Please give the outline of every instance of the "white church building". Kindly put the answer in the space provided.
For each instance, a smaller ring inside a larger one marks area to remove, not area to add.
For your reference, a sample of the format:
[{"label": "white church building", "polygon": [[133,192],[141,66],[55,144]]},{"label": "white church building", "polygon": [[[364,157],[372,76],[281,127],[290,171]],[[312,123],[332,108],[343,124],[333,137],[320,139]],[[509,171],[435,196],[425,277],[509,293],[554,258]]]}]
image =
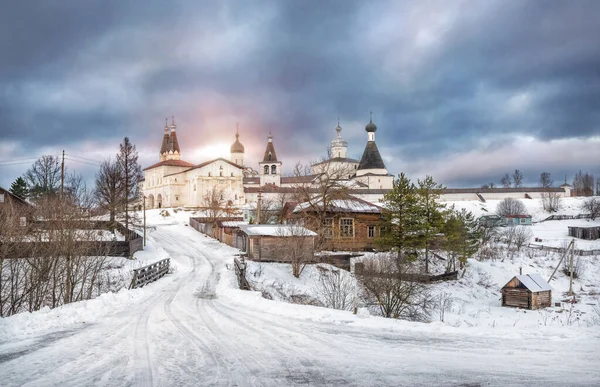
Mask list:
[{"label": "white church building", "polygon": [[388,173],[375,141],[376,126],[371,119],[365,128],[367,135],[367,141],[361,160],[348,158],[348,145],[341,135],[342,129],[340,125],[335,128],[336,136],[330,145],[329,158],[311,166],[311,173],[304,176],[282,176],[283,161],[277,157],[273,137],[269,135],[263,159],[259,163],[257,172],[244,164],[245,148],[239,140],[239,130],[236,130],[236,141],[230,146],[230,159],[219,158],[196,164],[182,160],[174,120],[170,126],[166,122],[158,162],[144,169],[143,191],[148,208],[179,207],[206,207],[206,197],[217,194],[230,206],[237,207],[257,202],[259,192],[265,199],[295,192],[300,185],[309,186],[325,174],[333,176],[338,183],[348,188],[349,192],[353,195],[372,202],[377,202],[392,188],[394,176]]}]

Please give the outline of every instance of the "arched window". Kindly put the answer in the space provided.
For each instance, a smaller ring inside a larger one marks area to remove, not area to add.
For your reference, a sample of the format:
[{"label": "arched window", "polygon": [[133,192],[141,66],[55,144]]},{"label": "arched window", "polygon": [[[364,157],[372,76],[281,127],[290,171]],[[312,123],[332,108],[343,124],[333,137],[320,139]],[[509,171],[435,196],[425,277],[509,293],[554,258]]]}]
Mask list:
[{"label": "arched window", "polygon": [[220,177],[223,177],[223,173],[224,172],[220,171]]},{"label": "arched window", "polygon": [[211,172],[208,172],[208,177],[211,177],[212,176]]},{"label": "arched window", "polygon": [[234,173],[232,171],[231,176],[232,177],[234,177]]},{"label": "arched window", "polygon": [[269,167],[270,166],[266,165],[264,167],[264,174],[269,174]]},{"label": "arched window", "polygon": [[277,173],[276,171],[276,167],[277,166],[273,165],[271,167],[271,174],[275,174]]}]

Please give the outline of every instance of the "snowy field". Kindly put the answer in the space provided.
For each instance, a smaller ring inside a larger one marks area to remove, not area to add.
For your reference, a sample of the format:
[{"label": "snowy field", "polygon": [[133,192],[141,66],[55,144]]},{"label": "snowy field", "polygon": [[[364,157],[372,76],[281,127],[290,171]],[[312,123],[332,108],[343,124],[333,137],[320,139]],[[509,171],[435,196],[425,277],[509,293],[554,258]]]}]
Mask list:
[{"label": "snowy field", "polygon": [[[588,322],[599,285],[598,262],[586,261],[587,269],[574,288],[583,300],[573,307],[581,312],[576,322],[566,319],[567,308],[553,308],[546,312],[528,312],[499,307],[498,290],[522,265],[524,273],[537,272],[546,278],[556,262],[552,256],[518,256],[492,262],[471,261],[464,277],[455,283],[436,284],[436,291],[452,293],[455,299],[443,322],[435,318],[428,324],[378,318],[363,312],[356,316],[349,312],[264,299],[260,293],[237,290],[235,275],[230,268],[236,250],[199,233],[187,225],[189,213],[180,211],[164,218],[154,209],[148,216],[149,232],[146,251],[136,253],[137,265],[170,257],[174,265],[174,272],[142,289],[126,290],[54,309],[21,314],[0,320],[0,385],[5,386],[90,386],[281,386],[294,385],[365,386],[478,386],[596,386],[600,378],[600,330]],[[271,279],[290,284],[281,286],[283,299],[290,291],[312,292],[318,269],[308,268],[298,281],[292,277],[288,266],[263,264],[261,269],[264,285]],[[569,283],[561,272],[552,283],[554,301],[561,301]]]}]

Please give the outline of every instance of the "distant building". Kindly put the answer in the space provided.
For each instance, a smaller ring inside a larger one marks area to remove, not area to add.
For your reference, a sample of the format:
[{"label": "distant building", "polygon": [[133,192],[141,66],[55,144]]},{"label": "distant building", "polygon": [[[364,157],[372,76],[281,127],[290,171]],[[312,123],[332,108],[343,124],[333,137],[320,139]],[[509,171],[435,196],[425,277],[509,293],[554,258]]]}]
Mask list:
[{"label": "distant building", "polygon": [[532,217],[531,215],[521,214],[516,214],[514,215],[502,215],[502,225],[507,226],[528,225],[532,225]]},{"label": "distant building", "polygon": [[492,227],[501,226],[502,224],[502,217],[498,215],[483,215],[485,216],[481,216],[478,220],[480,225],[484,226],[485,227]]},{"label": "distant building", "polygon": [[15,227],[25,227],[32,221],[33,213],[33,206],[24,199],[1,187],[0,188],[0,221],[3,225],[0,228],[0,235],[2,232],[2,227],[10,226]]}]

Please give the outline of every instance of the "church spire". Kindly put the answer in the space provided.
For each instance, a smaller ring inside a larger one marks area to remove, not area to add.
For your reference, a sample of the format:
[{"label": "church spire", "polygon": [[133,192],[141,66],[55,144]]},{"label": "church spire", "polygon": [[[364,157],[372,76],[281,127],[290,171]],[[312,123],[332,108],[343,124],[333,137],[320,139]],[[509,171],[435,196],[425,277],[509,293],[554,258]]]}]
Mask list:
[{"label": "church spire", "polygon": [[161,147],[160,152],[160,160],[163,161],[166,159],[166,154],[168,153],[169,149],[170,138],[169,133],[168,118],[165,118],[165,122],[164,133]]}]

